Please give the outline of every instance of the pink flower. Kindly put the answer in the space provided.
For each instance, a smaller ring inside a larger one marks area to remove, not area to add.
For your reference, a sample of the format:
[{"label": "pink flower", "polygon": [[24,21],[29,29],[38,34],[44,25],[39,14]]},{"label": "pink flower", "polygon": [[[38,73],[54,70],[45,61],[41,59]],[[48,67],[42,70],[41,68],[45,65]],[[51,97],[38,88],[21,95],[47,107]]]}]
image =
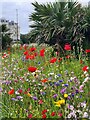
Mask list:
[{"label": "pink flower", "polygon": [[43,104],[43,101],[41,100],[39,100],[38,104]]},{"label": "pink flower", "polygon": [[32,118],[32,114],[30,114],[29,113],[28,118]]}]

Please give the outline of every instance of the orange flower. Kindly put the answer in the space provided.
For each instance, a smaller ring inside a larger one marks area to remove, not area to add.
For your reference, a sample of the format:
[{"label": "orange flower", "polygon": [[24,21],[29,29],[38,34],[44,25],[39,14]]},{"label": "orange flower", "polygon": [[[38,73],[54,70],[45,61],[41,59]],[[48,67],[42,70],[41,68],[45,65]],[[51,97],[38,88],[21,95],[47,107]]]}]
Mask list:
[{"label": "orange flower", "polygon": [[12,90],[8,91],[9,96],[10,95],[14,94],[14,89],[10,89]]},{"label": "orange flower", "polygon": [[48,80],[49,79],[44,79],[40,81],[44,83],[47,82]]}]

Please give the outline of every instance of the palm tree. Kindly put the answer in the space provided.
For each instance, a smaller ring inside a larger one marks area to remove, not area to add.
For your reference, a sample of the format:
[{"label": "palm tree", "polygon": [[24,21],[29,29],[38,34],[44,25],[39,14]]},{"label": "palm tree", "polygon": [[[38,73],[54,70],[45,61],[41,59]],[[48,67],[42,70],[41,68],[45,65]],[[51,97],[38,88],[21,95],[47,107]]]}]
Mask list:
[{"label": "palm tree", "polygon": [[[29,18],[32,22],[33,20],[33,25],[29,26],[33,29],[32,30],[30,34],[30,39],[32,39],[36,41],[49,43],[54,44],[56,43],[58,46],[58,50],[60,53],[61,49],[63,51],[62,47],[66,42],[70,42],[73,43],[73,41],[75,46],[78,41],[80,42],[80,45],[83,38],[82,30],[83,32],[84,30],[87,26],[84,17],[84,11],[81,6],[78,2],[59,2],[59,1],[57,2],[44,4],[40,4],[36,2],[31,4],[34,6],[35,10]],[[84,27],[81,26],[83,25]]]}]

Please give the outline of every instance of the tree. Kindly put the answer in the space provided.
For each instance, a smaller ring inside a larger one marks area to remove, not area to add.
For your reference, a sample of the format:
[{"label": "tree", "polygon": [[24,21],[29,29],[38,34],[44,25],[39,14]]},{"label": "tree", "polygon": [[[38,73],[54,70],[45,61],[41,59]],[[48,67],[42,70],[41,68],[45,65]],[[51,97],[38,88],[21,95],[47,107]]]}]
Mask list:
[{"label": "tree", "polygon": [[20,39],[22,43],[22,44],[26,44],[27,43],[28,45],[29,41],[28,38],[28,34],[22,34],[20,35]]},{"label": "tree", "polygon": [[78,54],[77,47],[77,46],[81,46],[81,44],[84,38],[84,33],[87,28],[87,21],[85,19],[85,11],[78,2],[72,2],[66,1],[68,2],[64,2],[56,1],[58,2],[44,4],[40,4],[36,2],[31,4],[34,6],[35,13],[34,11],[30,17],[29,15],[29,18],[32,22],[33,20],[33,25],[29,26],[33,29],[32,30],[30,33],[30,39],[35,40],[37,42],[43,42],[51,44],[55,44],[55,42],[58,46],[58,50],[60,54],[60,51],[64,51],[63,48],[64,44],[67,42],[68,42],[75,46],[76,54]]},{"label": "tree", "polygon": [[1,37],[0,42],[3,50],[4,49],[5,49],[10,46],[10,45],[12,41],[11,37],[10,39],[10,35],[9,31],[8,33],[9,29],[8,30],[5,24],[4,24],[0,26],[1,31],[2,29],[1,33]]}]

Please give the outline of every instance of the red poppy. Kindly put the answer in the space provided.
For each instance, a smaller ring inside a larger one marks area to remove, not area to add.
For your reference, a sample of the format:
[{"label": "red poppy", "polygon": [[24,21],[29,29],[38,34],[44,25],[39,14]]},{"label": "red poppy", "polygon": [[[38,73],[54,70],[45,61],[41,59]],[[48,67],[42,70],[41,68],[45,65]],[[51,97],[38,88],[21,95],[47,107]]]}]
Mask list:
[{"label": "red poppy", "polygon": [[17,91],[21,94],[23,91],[24,90],[20,89]]},{"label": "red poppy", "polygon": [[45,114],[47,111],[45,108],[42,112],[42,114]]},{"label": "red poppy", "polygon": [[34,56],[37,56],[37,53],[35,51]]},{"label": "red poppy", "polygon": [[26,51],[25,50],[24,55],[27,55],[28,53],[28,51]]},{"label": "red poppy", "polygon": [[28,118],[32,118],[32,114],[30,114],[29,113]]},{"label": "red poppy", "polygon": [[64,49],[68,51],[71,50],[71,45],[67,43],[66,45],[65,43]]},{"label": "red poppy", "polygon": [[34,55],[30,55],[29,58],[30,60],[31,58],[31,60],[35,58],[35,56]]},{"label": "red poppy", "polygon": [[38,68],[32,66],[28,68],[28,71],[31,72],[35,72],[37,69]]},{"label": "red poppy", "polygon": [[43,118],[45,119],[47,117],[46,114],[43,114],[42,117]]},{"label": "red poppy", "polygon": [[43,57],[44,57],[45,53],[44,55],[45,51],[45,49],[41,49],[40,52],[40,56]]},{"label": "red poppy", "polygon": [[25,57],[25,59],[29,59],[30,57],[30,55],[28,53]]},{"label": "red poppy", "polygon": [[88,72],[89,67],[88,66],[84,66],[82,69],[83,71],[87,71]]},{"label": "red poppy", "polygon": [[90,53],[90,49],[86,49],[85,51],[86,53]]},{"label": "red poppy", "polygon": [[57,113],[53,112],[52,111],[51,116],[55,116],[56,114]]},{"label": "red poppy", "polygon": [[30,52],[32,52],[36,50],[36,48],[35,47],[31,47],[30,50]]},{"label": "red poppy", "polygon": [[9,96],[10,95],[14,94],[14,89],[10,89],[12,90],[8,91]]},{"label": "red poppy", "polygon": [[44,83],[47,82],[48,80],[49,79],[44,79],[40,81]]},{"label": "red poppy", "polygon": [[43,53],[45,52],[45,49],[41,49],[40,52]]},{"label": "red poppy", "polygon": [[57,61],[57,58],[52,58],[50,61],[50,63],[53,63]]}]

